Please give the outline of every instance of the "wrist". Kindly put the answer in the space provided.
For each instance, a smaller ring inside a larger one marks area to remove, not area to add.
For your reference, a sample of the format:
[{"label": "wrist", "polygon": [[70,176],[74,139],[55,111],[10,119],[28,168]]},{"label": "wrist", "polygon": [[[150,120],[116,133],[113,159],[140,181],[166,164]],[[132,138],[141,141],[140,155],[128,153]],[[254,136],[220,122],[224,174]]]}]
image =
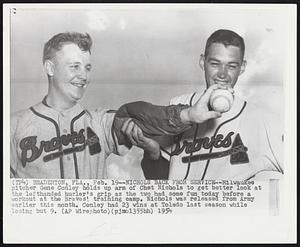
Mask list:
[{"label": "wrist", "polygon": [[158,150],[154,150],[148,151],[150,150],[144,150],[144,157],[145,157],[151,160],[157,160],[159,159],[161,154],[160,149]]},{"label": "wrist", "polygon": [[190,107],[188,108],[182,109],[180,113],[180,118],[182,123],[186,124],[190,124],[192,121],[190,117],[190,112],[191,108]]}]

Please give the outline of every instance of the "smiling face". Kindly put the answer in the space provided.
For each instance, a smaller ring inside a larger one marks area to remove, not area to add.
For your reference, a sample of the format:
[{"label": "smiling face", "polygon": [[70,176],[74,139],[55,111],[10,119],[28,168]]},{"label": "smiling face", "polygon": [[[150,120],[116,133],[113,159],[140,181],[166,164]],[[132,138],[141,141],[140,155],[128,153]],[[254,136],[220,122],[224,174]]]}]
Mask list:
[{"label": "smiling face", "polygon": [[201,55],[200,62],[200,67],[205,71],[205,77],[207,88],[214,84],[218,84],[230,86],[233,88],[237,81],[240,74],[244,73],[246,63],[243,59],[241,50],[239,47],[230,45],[226,47],[226,46],[221,43],[212,43],[208,49],[207,56]]},{"label": "smiling face", "polygon": [[48,95],[55,105],[57,105],[60,103],[71,106],[75,104],[83,96],[88,84],[90,80],[90,72],[91,68],[90,57],[90,53],[87,51],[83,51],[75,44],[65,44],[62,49],[56,52],[55,57],[51,61],[49,60],[45,63],[47,72],[50,77],[49,92],[50,95]]}]

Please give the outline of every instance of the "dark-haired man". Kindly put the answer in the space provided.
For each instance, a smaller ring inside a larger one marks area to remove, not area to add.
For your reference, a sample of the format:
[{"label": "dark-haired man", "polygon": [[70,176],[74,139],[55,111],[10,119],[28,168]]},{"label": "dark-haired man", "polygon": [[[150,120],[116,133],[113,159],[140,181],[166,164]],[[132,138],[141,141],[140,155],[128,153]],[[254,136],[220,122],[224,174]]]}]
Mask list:
[{"label": "dark-haired man", "polygon": [[[48,93],[41,102],[25,110],[15,113],[11,118],[11,155],[10,174],[12,178],[59,178],[63,179],[80,178],[106,178],[106,172],[105,159],[112,153],[120,154],[126,147],[118,144],[126,135],[133,142],[138,139],[138,145],[144,149],[146,154],[153,160],[160,156],[155,142],[144,136],[141,130],[136,123],[149,135],[174,134],[190,128],[190,121],[201,122],[220,115],[216,112],[207,110],[203,105],[207,97],[200,100],[196,107],[188,107],[183,105],[163,107],[151,105],[145,102],[138,102],[130,104],[131,108],[143,115],[145,119],[138,119],[134,123],[127,115],[123,116],[120,112],[116,113],[98,108],[96,111],[89,111],[83,108],[78,102],[82,97],[90,81],[90,74],[92,66],[90,61],[92,41],[90,35],[73,32],[56,34],[44,45],[43,64],[48,77]],[[154,126],[151,121],[157,121]]]},{"label": "dark-haired man", "polygon": [[[278,177],[283,174],[282,163],[282,132],[273,130],[264,120],[264,114],[255,107],[241,98],[235,93],[232,107],[219,118],[214,118],[199,124],[195,124],[183,134],[160,140],[162,157],[155,163],[148,160],[146,154],[142,162],[142,165],[146,178],[158,179],[198,179],[202,180],[219,179],[246,180],[254,178]],[[237,82],[240,75],[244,72],[246,65],[244,58],[245,46],[243,38],[232,30],[216,30],[208,39],[205,48],[205,53],[201,55],[199,65],[204,72],[207,90],[218,85],[224,86],[231,90]],[[172,99],[169,104],[187,104],[191,106],[195,104],[201,96],[203,92],[196,92],[191,94],[183,95]]]}]

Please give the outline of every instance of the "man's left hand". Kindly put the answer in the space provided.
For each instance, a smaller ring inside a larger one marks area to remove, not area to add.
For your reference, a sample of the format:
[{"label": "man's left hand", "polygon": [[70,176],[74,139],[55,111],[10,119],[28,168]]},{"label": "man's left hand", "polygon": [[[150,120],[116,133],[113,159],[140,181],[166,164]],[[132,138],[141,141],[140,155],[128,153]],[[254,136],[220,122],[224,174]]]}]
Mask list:
[{"label": "man's left hand", "polygon": [[131,144],[139,147],[143,149],[145,153],[149,158],[153,160],[157,160],[160,156],[160,147],[158,143],[154,140],[150,138],[145,137],[142,131],[136,123],[135,123],[130,119],[129,119],[123,123],[121,130],[122,133],[127,137]]}]

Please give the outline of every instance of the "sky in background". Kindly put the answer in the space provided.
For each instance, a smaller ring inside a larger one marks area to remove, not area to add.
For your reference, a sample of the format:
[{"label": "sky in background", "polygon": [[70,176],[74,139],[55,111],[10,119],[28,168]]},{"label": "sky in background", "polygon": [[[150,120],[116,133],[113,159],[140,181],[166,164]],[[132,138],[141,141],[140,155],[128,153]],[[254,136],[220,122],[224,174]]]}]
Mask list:
[{"label": "sky in background", "polygon": [[274,84],[282,83],[281,57],[283,52],[284,37],[283,32],[284,28],[280,13],[273,10],[251,10],[230,10],[231,8],[184,7],[153,7],[142,6],[138,7],[101,7],[81,10],[71,9],[18,9],[16,13],[12,15],[12,81],[19,83],[38,81],[45,78],[41,62],[43,44],[56,33],[67,31],[89,32],[94,40],[94,71],[93,78],[95,83],[163,83],[168,84],[197,83],[201,74],[198,65],[199,54],[203,51],[207,37],[216,29],[227,28],[234,30],[244,37],[246,45],[246,58],[248,62],[248,71],[243,77],[244,82],[258,83],[262,82]]},{"label": "sky in background", "polygon": [[[26,108],[40,101],[47,92],[47,78],[42,65],[42,53],[44,43],[57,33],[68,31],[87,32],[93,37],[92,61],[93,65],[92,80],[82,101],[83,105],[90,109],[100,107],[117,109],[121,104],[131,101],[144,100],[157,104],[168,104],[170,98],[180,94],[201,90],[204,86],[204,76],[198,64],[200,55],[204,50],[206,40],[211,33],[218,29],[231,29],[244,37],[246,48],[245,58],[247,62],[246,72],[241,76],[235,89],[240,95],[257,104],[277,114],[278,118],[282,119],[285,51],[287,32],[280,9],[261,5],[259,7],[242,5],[234,7],[230,5],[223,6],[191,5],[142,5],[118,6],[98,5],[90,7],[85,5],[79,8],[61,7],[52,7],[51,9],[19,8],[11,15],[11,112]],[[133,163],[140,163],[136,155],[128,155],[126,159],[134,159]]]}]

